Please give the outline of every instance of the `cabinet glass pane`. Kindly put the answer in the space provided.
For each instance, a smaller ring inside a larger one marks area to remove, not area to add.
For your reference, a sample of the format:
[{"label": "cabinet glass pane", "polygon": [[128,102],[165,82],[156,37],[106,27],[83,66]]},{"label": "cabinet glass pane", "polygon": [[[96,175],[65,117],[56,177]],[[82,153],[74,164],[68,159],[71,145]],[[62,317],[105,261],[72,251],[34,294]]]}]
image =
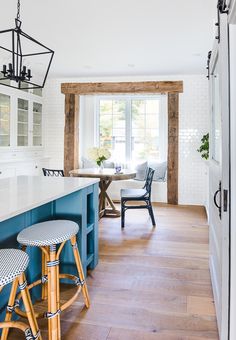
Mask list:
[{"label": "cabinet glass pane", "polygon": [[33,94],[37,95],[42,97],[42,89],[40,88],[38,89],[33,89]]},{"label": "cabinet glass pane", "polygon": [[29,114],[28,110],[29,104],[28,106],[28,101],[23,99],[18,99],[18,114],[17,133],[17,145],[20,146],[28,146],[28,114]]},{"label": "cabinet glass pane", "polygon": [[10,146],[10,96],[4,95],[5,94],[0,94],[0,146]]},{"label": "cabinet glass pane", "polygon": [[38,103],[33,103],[33,146],[41,146],[42,144],[42,104]]},{"label": "cabinet glass pane", "polygon": [[[9,79],[2,79],[1,82],[1,84],[10,85],[11,83]],[[4,78],[4,76],[2,72],[0,72],[0,78]]]},{"label": "cabinet glass pane", "polygon": [[23,87],[19,90],[26,92],[29,92],[28,88],[29,86],[29,84],[24,82],[21,82],[21,87]]}]

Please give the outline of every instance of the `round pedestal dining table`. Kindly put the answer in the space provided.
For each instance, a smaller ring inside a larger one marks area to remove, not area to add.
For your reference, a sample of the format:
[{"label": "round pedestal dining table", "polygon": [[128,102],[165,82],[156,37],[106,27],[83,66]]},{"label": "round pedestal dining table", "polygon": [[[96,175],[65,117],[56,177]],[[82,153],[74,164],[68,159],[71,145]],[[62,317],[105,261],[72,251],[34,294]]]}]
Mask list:
[{"label": "round pedestal dining table", "polygon": [[99,218],[107,216],[112,217],[120,217],[120,210],[116,209],[114,203],[109,195],[108,196],[107,190],[110,185],[113,181],[133,179],[136,175],[135,171],[127,169],[122,169],[122,171],[118,173],[115,173],[115,169],[106,168],[102,169],[94,168],[85,168],[81,169],[74,169],[69,172],[70,176],[75,177],[100,178],[99,186],[100,190],[99,197]]}]

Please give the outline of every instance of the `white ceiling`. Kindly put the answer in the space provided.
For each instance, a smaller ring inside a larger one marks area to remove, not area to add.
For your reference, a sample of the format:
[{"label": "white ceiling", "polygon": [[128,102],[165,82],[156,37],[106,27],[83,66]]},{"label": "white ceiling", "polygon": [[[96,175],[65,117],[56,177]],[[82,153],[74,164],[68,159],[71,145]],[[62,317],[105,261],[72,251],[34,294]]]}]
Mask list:
[{"label": "white ceiling", "polygon": [[[213,45],[214,33],[213,23],[216,15],[216,0],[94,0],[21,0],[21,17],[23,22],[22,27],[24,31],[49,47],[55,50],[55,56],[50,73],[51,76],[63,77],[96,76],[162,75],[177,74],[201,74],[205,72],[206,62],[206,55]],[[0,30],[14,27],[14,22],[17,0],[0,0]]]}]

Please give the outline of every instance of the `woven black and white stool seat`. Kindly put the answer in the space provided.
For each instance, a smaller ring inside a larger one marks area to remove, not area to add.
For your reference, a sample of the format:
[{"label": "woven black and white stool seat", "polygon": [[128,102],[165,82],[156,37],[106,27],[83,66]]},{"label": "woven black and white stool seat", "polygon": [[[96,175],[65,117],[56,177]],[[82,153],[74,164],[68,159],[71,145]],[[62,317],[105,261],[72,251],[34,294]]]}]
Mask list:
[{"label": "woven black and white stool seat", "polygon": [[44,222],[35,224],[21,231],[17,236],[17,240],[20,244],[28,246],[48,246],[58,244],[68,240],[79,232],[79,228],[78,224],[72,221],[66,220],[52,220]]},{"label": "woven black and white stool seat", "polygon": [[27,267],[29,262],[29,258],[27,254],[21,250],[15,249],[1,249],[0,252],[0,286],[4,286],[11,282],[22,273],[26,270]]}]

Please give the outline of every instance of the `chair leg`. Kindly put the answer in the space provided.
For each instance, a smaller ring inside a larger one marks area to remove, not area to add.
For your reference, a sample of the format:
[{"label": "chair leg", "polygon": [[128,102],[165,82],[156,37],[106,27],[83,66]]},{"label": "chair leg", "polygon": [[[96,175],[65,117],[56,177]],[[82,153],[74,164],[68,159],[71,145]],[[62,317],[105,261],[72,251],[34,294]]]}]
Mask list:
[{"label": "chair leg", "polygon": [[150,217],[151,218],[153,227],[157,226],[156,225],[155,219],[152,206],[150,202],[149,203],[148,209]]},{"label": "chair leg", "polygon": [[123,204],[121,201],[121,228],[123,229],[125,226],[125,209]]},{"label": "chair leg", "polygon": [[58,282],[59,279],[58,274],[58,268],[59,262],[56,258],[56,246],[50,246],[49,261],[47,264],[48,270],[48,310],[47,314],[48,322],[48,328],[49,340],[61,340],[60,319],[60,303],[58,300],[59,293],[58,291],[59,287]]},{"label": "chair leg", "polygon": [[38,339],[42,340],[36,318],[35,316],[33,307],[30,296],[25,275],[23,272],[19,277],[19,287],[21,291],[23,303],[24,303],[25,310],[28,320],[32,333],[33,337]]},{"label": "chair leg", "polygon": [[[12,312],[14,311],[15,299],[17,291],[18,283],[18,278],[17,278],[12,282],[12,286],[8,302],[8,304],[5,318],[5,322],[10,322],[12,317]],[[9,328],[4,328],[2,332],[2,336],[1,338],[2,340],[6,340],[8,336],[9,330]]]},{"label": "chair leg", "polygon": [[79,253],[76,240],[76,236],[73,236],[70,241],[73,248],[73,251],[76,265],[81,283],[82,292],[84,299],[86,307],[89,308],[90,306],[90,300],[88,292],[87,286],[84,275],[83,270],[83,269]]}]

